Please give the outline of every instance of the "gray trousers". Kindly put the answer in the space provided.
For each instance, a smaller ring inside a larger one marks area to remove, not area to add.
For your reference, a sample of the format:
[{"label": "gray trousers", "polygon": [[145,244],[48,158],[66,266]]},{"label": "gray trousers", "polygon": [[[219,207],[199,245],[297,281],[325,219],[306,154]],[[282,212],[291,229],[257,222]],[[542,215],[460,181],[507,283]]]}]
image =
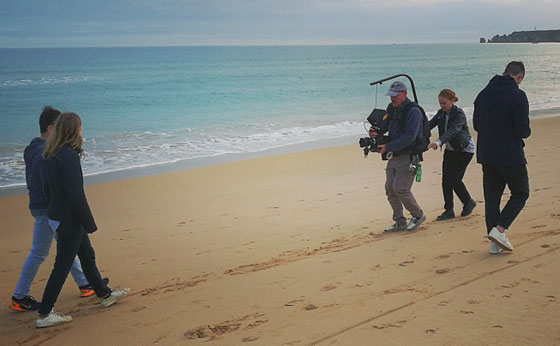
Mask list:
[{"label": "gray trousers", "polygon": [[[400,225],[406,224],[406,219],[403,213],[403,206],[409,211],[412,216],[418,218],[422,216],[423,212],[412,194],[411,189],[415,178],[415,174],[409,171],[409,165],[411,161],[410,155],[406,154],[395,157],[388,161],[386,171],[386,178],[385,189],[388,200],[393,210],[393,220]],[[417,164],[417,158],[413,156],[412,160]]]}]

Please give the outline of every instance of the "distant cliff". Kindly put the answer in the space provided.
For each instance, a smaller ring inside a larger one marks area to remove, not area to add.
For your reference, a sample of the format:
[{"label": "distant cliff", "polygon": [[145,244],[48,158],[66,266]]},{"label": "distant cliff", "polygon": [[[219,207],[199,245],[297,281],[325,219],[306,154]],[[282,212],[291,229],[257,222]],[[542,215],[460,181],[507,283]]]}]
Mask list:
[{"label": "distant cliff", "polygon": [[[527,43],[550,42],[560,42],[560,30],[535,30],[533,31],[516,31],[508,35],[496,35],[492,38],[487,40],[487,43]],[[484,43],[484,38],[480,38],[480,43]]]}]

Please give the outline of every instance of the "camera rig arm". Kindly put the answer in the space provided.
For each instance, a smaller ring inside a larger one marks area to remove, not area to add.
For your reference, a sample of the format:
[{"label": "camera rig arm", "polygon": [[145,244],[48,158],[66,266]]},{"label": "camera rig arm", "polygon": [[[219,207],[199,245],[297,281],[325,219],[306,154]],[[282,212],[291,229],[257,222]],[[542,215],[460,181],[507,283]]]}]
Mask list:
[{"label": "camera rig arm", "polygon": [[371,86],[378,84],[381,84],[386,81],[400,77],[406,77],[410,82],[415,102],[418,103],[418,100],[414,85],[414,83],[411,77],[406,74],[398,74],[376,81],[370,83]]}]

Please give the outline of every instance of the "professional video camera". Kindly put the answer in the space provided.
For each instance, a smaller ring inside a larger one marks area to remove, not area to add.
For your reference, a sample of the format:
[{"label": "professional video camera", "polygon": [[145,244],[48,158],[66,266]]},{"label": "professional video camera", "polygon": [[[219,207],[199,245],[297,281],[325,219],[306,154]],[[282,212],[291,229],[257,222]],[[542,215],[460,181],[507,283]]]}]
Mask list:
[{"label": "professional video camera", "polygon": [[366,158],[370,152],[379,152],[379,145],[385,144],[390,141],[388,136],[383,134],[387,132],[388,126],[388,115],[386,110],[380,109],[374,109],[368,117],[367,120],[370,124],[377,134],[375,137],[364,137],[359,139],[359,144],[362,149],[363,147],[364,155]]},{"label": "professional video camera", "polygon": [[[387,133],[389,120],[389,116],[386,110],[374,108],[367,120],[378,134],[374,138],[368,137],[360,138],[359,143],[360,147],[364,149],[364,154],[367,158],[369,152],[378,152],[379,148],[379,145],[385,144],[389,142],[389,137],[381,134]],[[377,87],[384,82],[390,80],[400,77],[405,77],[409,80],[414,98],[414,102],[418,105],[418,100],[412,78],[405,74],[398,74],[370,83],[371,86],[376,86],[376,97],[375,108],[377,105]],[[382,156],[383,161],[388,159],[387,154],[389,153],[383,153]]]}]

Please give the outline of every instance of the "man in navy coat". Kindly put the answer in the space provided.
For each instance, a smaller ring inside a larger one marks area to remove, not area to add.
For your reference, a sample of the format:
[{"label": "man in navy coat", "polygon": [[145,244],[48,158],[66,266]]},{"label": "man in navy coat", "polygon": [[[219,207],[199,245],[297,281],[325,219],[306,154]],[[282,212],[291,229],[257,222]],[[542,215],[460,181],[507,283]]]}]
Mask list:
[{"label": "man in navy coat", "polygon": [[[523,140],[529,137],[531,133],[529,121],[529,108],[526,94],[518,88],[525,76],[525,69],[522,62],[512,61],[507,65],[503,74],[494,76],[474,101],[473,126],[478,133],[477,154],[477,161],[483,166],[483,184],[485,203],[485,214],[488,237],[491,241],[490,254],[497,254],[503,250],[512,251],[513,247],[509,241],[505,232],[509,228],[524,206],[529,196],[529,186]],[[506,184],[511,191],[511,195],[504,208],[500,210],[500,203]]]}]

